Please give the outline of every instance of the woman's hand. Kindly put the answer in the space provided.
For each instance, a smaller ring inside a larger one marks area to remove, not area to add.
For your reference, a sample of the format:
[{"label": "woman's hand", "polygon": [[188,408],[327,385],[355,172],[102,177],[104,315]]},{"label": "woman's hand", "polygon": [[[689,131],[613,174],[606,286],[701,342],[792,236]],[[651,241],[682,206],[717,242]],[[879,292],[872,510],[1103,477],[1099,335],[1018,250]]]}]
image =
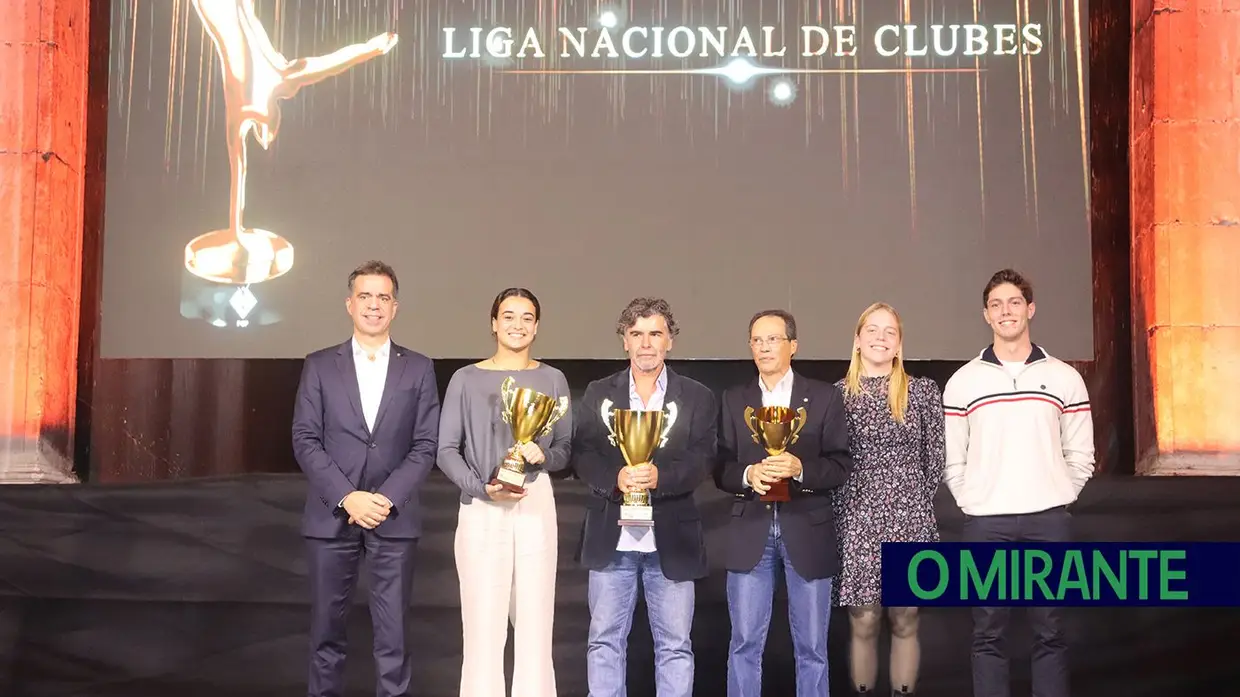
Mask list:
[{"label": "woman's hand", "polygon": [[518,452],[527,463],[535,465],[540,465],[545,462],[545,455],[542,449],[534,442],[530,442],[524,444],[519,447]]}]

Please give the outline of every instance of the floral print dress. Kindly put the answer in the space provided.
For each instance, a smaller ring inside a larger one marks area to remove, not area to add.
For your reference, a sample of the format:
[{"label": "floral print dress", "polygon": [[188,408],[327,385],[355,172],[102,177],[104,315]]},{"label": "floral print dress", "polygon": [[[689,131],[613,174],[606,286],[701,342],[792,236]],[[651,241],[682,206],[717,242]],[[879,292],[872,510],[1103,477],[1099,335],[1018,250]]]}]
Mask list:
[{"label": "floral print dress", "polygon": [[910,377],[908,404],[903,425],[893,418],[887,402],[888,376],[861,378],[861,394],[850,397],[843,379],[835,384],[844,396],[855,470],[844,485],[835,491],[833,497],[842,568],[833,586],[837,606],[860,606],[881,604],[881,574],[880,559],[882,542],[938,542],[939,534],[933,502],[945,466],[944,417],[940,389],[931,379]]}]

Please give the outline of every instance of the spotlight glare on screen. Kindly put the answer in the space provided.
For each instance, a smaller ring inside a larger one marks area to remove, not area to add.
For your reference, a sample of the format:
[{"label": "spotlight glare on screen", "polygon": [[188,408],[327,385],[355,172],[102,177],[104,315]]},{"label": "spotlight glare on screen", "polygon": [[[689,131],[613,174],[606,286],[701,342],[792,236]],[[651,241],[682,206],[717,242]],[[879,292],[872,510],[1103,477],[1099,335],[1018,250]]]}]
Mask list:
[{"label": "spotlight glare on screen", "polygon": [[598,20],[599,26],[609,29],[615,29],[619,24],[619,19],[617,13],[612,10],[605,10],[600,15]]},{"label": "spotlight glare on screen", "polygon": [[770,99],[772,103],[778,106],[786,106],[795,101],[797,91],[794,83],[790,80],[785,78],[781,78],[772,83],[769,93]]}]

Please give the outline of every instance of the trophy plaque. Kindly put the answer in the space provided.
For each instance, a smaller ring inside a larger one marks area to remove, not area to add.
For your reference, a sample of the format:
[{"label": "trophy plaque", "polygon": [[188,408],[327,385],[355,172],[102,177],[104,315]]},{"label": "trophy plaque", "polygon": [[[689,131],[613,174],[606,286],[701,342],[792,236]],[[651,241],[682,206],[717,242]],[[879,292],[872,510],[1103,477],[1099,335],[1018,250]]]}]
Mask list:
[{"label": "trophy plaque", "polygon": [[[803,406],[795,411],[786,407],[762,407],[757,409],[747,406],[744,413],[745,422],[751,431],[754,442],[763,447],[770,456],[780,455],[798,440],[799,431],[803,428],[806,418],[806,411]],[[781,479],[772,483],[767,493],[760,496],[761,500],[769,502],[784,502],[790,499],[788,479]]]},{"label": "trophy plaque", "polygon": [[[619,448],[628,468],[651,461],[655,450],[666,445],[668,434],[676,420],[677,408],[674,403],[667,404],[665,410],[647,410],[613,409],[611,400],[605,399],[601,407],[601,415],[609,433],[608,440],[614,446]],[[649,490],[624,493],[619,522],[619,526],[650,527],[654,525]]]},{"label": "trophy plaque", "polygon": [[557,399],[528,388],[517,388],[513,376],[507,376],[501,384],[501,416],[504,422],[510,426],[515,443],[508,450],[492,482],[502,485],[504,489],[516,493],[524,493],[525,473],[525,461],[519,452],[520,447],[550,433],[554,424],[567,413],[570,399],[566,396]]}]

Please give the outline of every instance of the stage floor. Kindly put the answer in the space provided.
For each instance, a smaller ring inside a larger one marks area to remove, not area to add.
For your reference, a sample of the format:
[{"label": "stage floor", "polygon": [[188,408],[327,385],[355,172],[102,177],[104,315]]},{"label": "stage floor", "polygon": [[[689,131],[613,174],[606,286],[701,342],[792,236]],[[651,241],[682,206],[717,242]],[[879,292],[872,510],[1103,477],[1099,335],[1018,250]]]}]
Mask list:
[{"label": "stage floor", "polygon": [[[300,475],[255,475],[127,486],[0,487],[0,694],[9,697],[279,697],[305,695],[308,615],[303,544],[297,531],[306,483]],[[1240,609],[1102,609],[1068,611],[1075,697],[1129,697],[1234,693],[1240,672],[1233,648],[1240,633]],[[1122,541],[1240,541],[1240,478],[1124,478],[1100,478],[1090,484],[1073,512],[1078,539]],[[457,509],[455,488],[436,472],[425,491],[427,534],[420,545],[412,637],[417,652],[415,697],[456,696],[460,670],[459,594],[451,547]],[[555,482],[560,528],[560,562],[554,653],[561,697],[585,696],[586,575],[573,561],[586,493],[580,481]],[[706,486],[699,493],[715,572],[698,586],[694,639],[696,662],[695,696],[723,696],[729,626],[720,558],[730,498]],[[922,625],[923,668],[918,694],[927,697],[969,696],[969,611],[925,610]],[[766,695],[795,695],[784,601],[778,597],[765,667]],[[351,617],[348,681],[352,695],[373,694],[368,612],[359,604]],[[630,647],[629,695],[654,695],[651,644],[643,606],[639,605]],[[847,618],[837,610],[832,621],[832,695],[847,695]],[[945,541],[959,540],[961,515],[941,490],[938,511]],[[1013,663],[1018,695],[1028,695],[1026,659]],[[1028,656],[1025,625],[1018,622],[1017,658]]]}]

